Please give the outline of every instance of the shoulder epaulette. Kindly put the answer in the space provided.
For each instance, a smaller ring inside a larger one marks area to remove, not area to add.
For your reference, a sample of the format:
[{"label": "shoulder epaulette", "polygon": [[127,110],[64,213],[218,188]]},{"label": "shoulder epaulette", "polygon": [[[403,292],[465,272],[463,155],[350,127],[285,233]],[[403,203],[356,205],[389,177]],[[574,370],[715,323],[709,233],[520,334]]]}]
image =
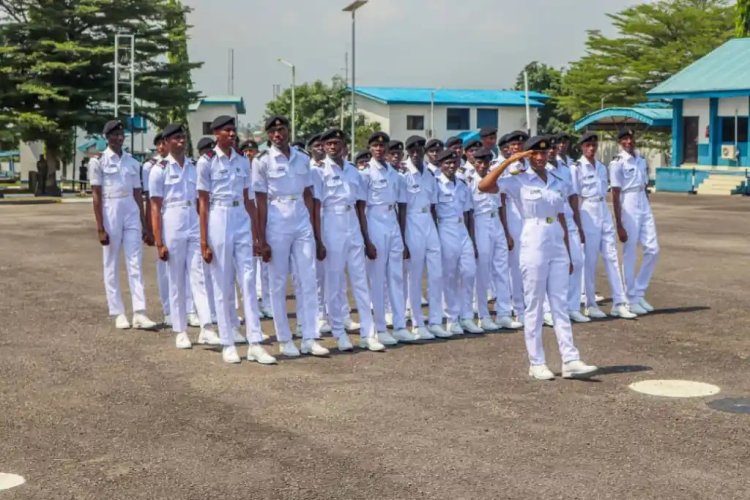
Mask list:
[{"label": "shoulder epaulette", "polygon": [[582,165],[581,164],[580,160],[576,160],[573,164],[573,165],[578,166]]},{"label": "shoulder epaulette", "polygon": [[269,150],[265,150],[261,152],[254,158],[257,159],[261,158],[267,155]]},{"label": "shoulder epaulette", "polygon": [[166,168],[168,165],[168,163],[166,159],[164,159],[160,161],[159,164],[162,168]]},{"label": "shoulder epaulette", "polygon": [[210,159],[214,157],[216,153],[215,152],[214,150],[210,150],[208,151],[201,156],[208,158],[206,159]]},{"label": "shoulder epaulette", "polygon": [[467,181],[461,178],[457,177],[456,178],[457,180],[463,183],[468,186],[467,182],[465,182]]},{"label": "shoulder epaulette", "polygon": [[553,177],[560,181],[563,181],[563,179],[555,173],[551,171],[548,171],[549,174]]}]

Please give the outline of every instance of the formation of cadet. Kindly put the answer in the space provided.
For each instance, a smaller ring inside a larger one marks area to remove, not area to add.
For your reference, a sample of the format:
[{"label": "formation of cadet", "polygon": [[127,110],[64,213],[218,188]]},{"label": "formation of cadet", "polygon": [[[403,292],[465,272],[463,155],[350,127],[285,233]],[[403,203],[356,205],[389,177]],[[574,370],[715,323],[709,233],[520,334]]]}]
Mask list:
[{"label": "formation of cadet", "polygon": [[[220,346],[225,363],[242,361],[235,345],[247,342],[246,360],[274,365],[277,359],[266,350],[260,319],[272,317],[279,353],[287,357],[330,354],[318,339],[330,332],[341,352],[354,349],[349,334],[359,330],[359,348],[379,352],[394,344],[523,328],[531,377],[544,381],[555,377],[546,364],[542,341],[543,325],[553,326],[562,359],[562,377],[588,377],[598,369],[583,362],[573,340],[571,323],[607,317],[597,304],[595,285],[597,259],[603,258],[613,300],[611,315],[629,320],[654,310],[644,299],[659,251],[654,220],[647,195],[648,173],[645,160],[637,153],[633,130],[622,129],[617,136],[622,151],[607,168],[596,159],[598,136],[590,131],[578,140],[582,157],[574,162],[568,155],[571,139],[567,134],[530,137],[518,130],[498,138],[496,129],[480,129],[478,140],[407,138],[403,143],[377,131],[368,138],[368,150],[348,154],[346,133],[335,128],[313,136],[304,144],[290,144],[288,119],[272,115],[265,124],[269,147],[260,153],[256,141],[238,142],[234,118],[221,115],[210,124],[215,137],[199,140],[197,163],[187,157],[187,132],[181,124],[168,125],[154,140],[157,155],[141,166],[123,148],[123,123],[111,120],[103,128],[109,147],[90,163],[96,223],[103,254],[105,291],[116,328],[154,329],[158,325],[147,317],[141,266],[144,244],[156,247],[157,281],[165,325],[172,326],[177,349],[191,348],[188,326],[200,328],[197,343]],[[132,324],[127,318],[121,296],[118,261],[123,252],[132,296]],[[298,348],[287,318],[287,292],[290,273],[296,297]],[[351,321],[347,280],[361,321]],[[613,193],[614,222],[605,199],[609,185]],[[623,275],[618,262],[616,239],[623,243]],[[642,266],[636,271],[637,247],[643,248]]]}]

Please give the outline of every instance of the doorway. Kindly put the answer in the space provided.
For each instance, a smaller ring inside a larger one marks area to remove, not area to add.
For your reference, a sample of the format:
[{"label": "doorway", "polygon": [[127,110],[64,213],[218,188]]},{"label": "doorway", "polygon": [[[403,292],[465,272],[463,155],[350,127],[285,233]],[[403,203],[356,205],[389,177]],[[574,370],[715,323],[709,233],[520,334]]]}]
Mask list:
[{"label": "doorway", "polygon": [[698,146],[699,124],[699,117],[683,117],[683,146],[682,155],[683,163],[698,163]]}]

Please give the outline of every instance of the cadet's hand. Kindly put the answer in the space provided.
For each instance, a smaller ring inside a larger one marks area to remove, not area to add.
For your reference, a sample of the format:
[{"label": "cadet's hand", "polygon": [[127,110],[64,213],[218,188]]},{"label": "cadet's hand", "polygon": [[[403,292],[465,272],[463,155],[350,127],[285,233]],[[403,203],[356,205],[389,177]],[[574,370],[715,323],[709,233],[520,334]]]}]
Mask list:
[{"label": "cadet's hand", "polygon": [[580,240],[582,245],[585,245],[585,234],[583,231],[579,230],[579,234]]},{"label": "cadet's hand", "polygon": [[510,234],[506,234],[506,239],[509,252],[510,251],[512,251],[515,245],[514,240]]},{"label": "cadet's hand", "polygon": [[167,248],[165,245],[161,244],[162,245],[157,245],[157,248],[159,259],[163,261],[167,261],[169,257],[169,253]]},{"label": "cadet's hand", "polygon": [[622,225],[618,225],[617,227],[617,231],[619,240],[623,243],[627,242],[628,238],[628,235],[626,231]]},{"label": "cadet's hand", "polygon": [[321,261],[325,260],[327,252],[322,240],[317,240],[316,243],[316,256],[319,261]]},{"label": "cadet's hand", "polygon": [[475,259],[478,259],[478,250],[475,244],[473,247],[474,251],[474,255]]},{"label": "cadet's hand", "polygon": [[142,234],[142,239],[144,243],[148,246],[154,246],[154,238],[153,233],[149,232],[151,231],[144,230]]},{"label": "cadet's hand", "polygon": [[104,229],[99,229],[98,231],[98,235],[99,241],[102,246],[106,246],[110,243],[108,234],[107,233]]},{"label": "cadet's hand", "polygon": [[260,257],[261,255],[261,250],[260,243],[256,241],[256,242],[253,243],[253,255],[256,257]]},{"label": "cadet's hand", "polygon": [[572,275],[574,271],[574,267],[572,261],[569,265],[569,275]]},{"label": "cadet's hand", "polygon": [[404,246],[403,259],[410,259],[410,253],[407,245],[405,243]]},{"label": "cadet's hand", "polygon": [[265,243],[261,243],[260,248],[260,255],[262,258],[263,262],[267,263],[271,261],[272,255],[271,248],[269,244],[264,242]]},{"label": "cadet's hand", "polygon": [[371,260],[375,260],[377,257],[377,250],[375,246],[372,242],[368,241],[365,244],[365,254],[367,258]]},{"label": "cadet's hand", "polygon": [[208,245],[207,244],[203,245],[202,243],[201,248],[201,254],[205,263],[209,264],[212,262],[213,256],[212,251]]}]

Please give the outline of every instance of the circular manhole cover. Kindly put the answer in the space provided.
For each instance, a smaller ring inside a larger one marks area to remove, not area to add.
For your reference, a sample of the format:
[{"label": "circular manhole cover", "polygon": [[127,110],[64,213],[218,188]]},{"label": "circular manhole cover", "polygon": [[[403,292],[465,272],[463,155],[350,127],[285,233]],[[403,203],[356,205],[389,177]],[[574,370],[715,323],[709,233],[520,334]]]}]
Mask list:
[{"label": "circular manhole cover", "polygon": [[724,398],[711,401],[706,405],[715,410],[733,413],[750,414],[750,398]]},{"label": "circular manhole cover", "polygon": [[5,473],[0,473],[0,490],[6,490],[21,485],[25,483],[25,479],[21,476],[15,474]]},{"label": "circular manhole cover", "polygon": [[630,384],[630,389],[640,393],[657,396],[677,398],[704,397],[714,395],[720,393],[720,388],[714,385],[705,383],[685,380],[646,380]]}]

